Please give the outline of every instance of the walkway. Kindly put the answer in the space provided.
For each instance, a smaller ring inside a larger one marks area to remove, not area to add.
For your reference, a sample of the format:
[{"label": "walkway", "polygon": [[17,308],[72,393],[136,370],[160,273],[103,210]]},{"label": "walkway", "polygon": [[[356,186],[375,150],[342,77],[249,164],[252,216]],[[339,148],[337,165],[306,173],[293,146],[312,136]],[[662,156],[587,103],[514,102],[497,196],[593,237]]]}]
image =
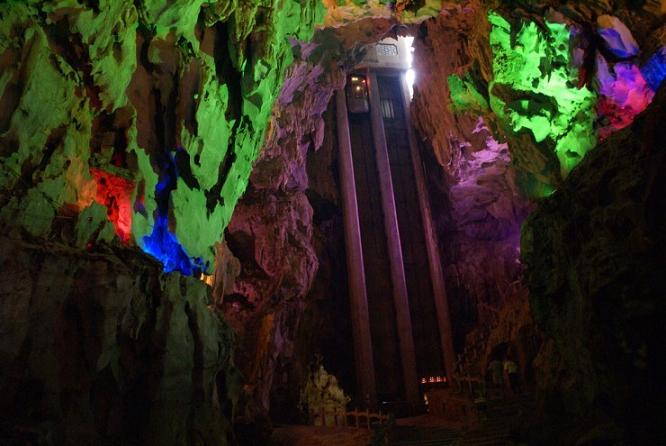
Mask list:
[{"label": "walkway", "polygon": [[532,397],[523,396],[514,399],[489,402],[487,410],[478,427],[465,432],[450,428],[412,425],[408,426],[395,426],[391,446],[499,446],[513,444],[510,440],[512,432],[531,411],[535,405]]}]

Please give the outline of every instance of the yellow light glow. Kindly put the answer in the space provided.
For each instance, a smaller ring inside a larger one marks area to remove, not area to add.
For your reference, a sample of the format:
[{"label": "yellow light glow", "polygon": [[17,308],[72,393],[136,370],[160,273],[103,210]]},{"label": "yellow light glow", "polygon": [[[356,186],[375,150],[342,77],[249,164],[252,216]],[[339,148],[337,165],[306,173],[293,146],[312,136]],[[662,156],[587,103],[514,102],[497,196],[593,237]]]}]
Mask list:
[{"label": "yellow light glow", "polygon": [[200,278],[202,282],[211,287],[214,285],[214,275],[210,275],[202,274]]}]

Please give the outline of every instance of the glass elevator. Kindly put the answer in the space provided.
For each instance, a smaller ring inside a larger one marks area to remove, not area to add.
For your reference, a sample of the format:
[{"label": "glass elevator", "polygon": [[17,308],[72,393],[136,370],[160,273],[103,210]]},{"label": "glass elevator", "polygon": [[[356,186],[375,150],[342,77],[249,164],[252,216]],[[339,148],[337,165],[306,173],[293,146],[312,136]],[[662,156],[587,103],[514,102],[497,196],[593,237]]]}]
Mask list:
[{"label": "glass elevator", "polygon": [[406,77],[411,49],[406,39],[386,39],[371,47],[363,61],[349,77],[345,90],[337,93],[336,104],[340,180],[345,221],[345,236],[358,397],[372,407],[384,402],[403,403],[412,410],[420,404],[419,382],[433,376],[445,376],[453,363],[450,321],[436,237],[433,229],[422,164],[410,124],[408,87]]}]

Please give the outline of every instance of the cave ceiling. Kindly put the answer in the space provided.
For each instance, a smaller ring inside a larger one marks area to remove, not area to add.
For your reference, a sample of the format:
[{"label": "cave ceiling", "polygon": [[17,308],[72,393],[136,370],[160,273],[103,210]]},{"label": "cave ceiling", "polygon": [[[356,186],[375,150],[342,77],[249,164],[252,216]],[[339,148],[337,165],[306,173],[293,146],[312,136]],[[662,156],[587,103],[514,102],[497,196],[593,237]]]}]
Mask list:
[{"label": "cave ceiling", "polygon": [[[407,24],[420,40],[433,42],[438,37],[423,35],[434,20],[456,16],[448,28],[462,30],[466,14],[477,27],[466,36],[470,59],[436,82],[446,110],[483,119],[492,144],[461,157],[466,143],[455,144],[438,129],[431,105],[416,97],[416,121],[443,169],[454,176],[466,168],[454,160],[476,158],[481,165],[486,154],[512,166],[520,192],[529,199],[550,195],[597,142],[627,125],[648,105],[665,74],[664,26],[658,22],[664,2],[582,2],[553,9],[554,2],[493,2],[286,0],[211,2],[200,0],[120,2],[106,0],[94,5],[74,0],[54,0],[38,2],[4,2],[0,7],[1,100],[0,125],[0,218],[4,224],[31,237],[53,238],[81,248],[101,243],[117,242],[137,246],[163,263],[165,270],[188,274],[211,273],[216,246],[250,180],[252,169],[290,94],[306,76],[289,79],[295,58],[309,63],[309,68],[327,76],[336,62],[351,65],[364,45],[396,32],[398,24]],[[431,88],[417,80],[417,90]]]}]

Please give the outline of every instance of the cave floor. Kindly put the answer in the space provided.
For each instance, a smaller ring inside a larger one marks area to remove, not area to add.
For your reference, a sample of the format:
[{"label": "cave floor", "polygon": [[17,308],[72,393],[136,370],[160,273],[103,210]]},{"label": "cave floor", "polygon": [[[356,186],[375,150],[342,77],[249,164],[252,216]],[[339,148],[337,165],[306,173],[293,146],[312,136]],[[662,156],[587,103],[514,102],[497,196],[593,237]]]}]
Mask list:
[{"label": "cave floor", "polygon": [[274,428],[272,436],[272,446],[365,446],[369,444],[372,436],[372,431],[365,429],[359,429],[351,427],[337,427],[303,426],[300,425],[296,426],[283,426]]},{"label": "cave floor", "polygon": [[[515,444],[516,438],[512,438],[520,428],[534,401],[530,395],[516,398],[489,402],[486,411],[480,415],[480,421],[473,427],[467,427],[460,421],[443,419],[432,415],[425,415],[398,419],[391,433],[391,440],[388,444],[392,446],[447,446],[451,445],[464,446],[483,446]],[[281,426],[274,429],[271,446],[366,446],[371,444],[372,431],[350,427],[290,426]]]}]

